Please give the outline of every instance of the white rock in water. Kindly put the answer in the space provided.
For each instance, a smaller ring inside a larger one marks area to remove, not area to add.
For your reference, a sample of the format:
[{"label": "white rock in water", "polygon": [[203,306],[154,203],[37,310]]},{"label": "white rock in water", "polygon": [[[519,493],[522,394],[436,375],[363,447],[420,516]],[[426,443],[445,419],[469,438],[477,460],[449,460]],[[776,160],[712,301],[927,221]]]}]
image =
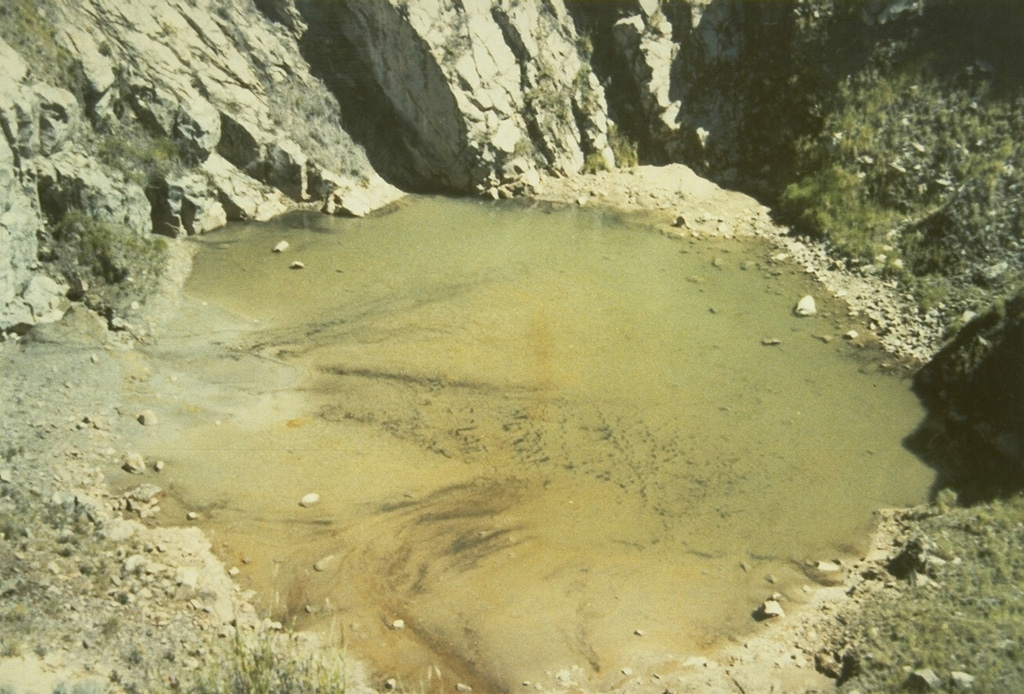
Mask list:
[{"label": "white rock in water", "polygon": [[316,493],[310,493],[303,496],[300,500],[299,505],[303,507],[309,507],[314,505],[318,503],[321,499],[320,495]]},{"label": "white rock in water", "polygon": [[804,317],[813,316],[817,314],[815,301],[813,297],[808,294],[800,299],[795,308],[794,311],[797,316]]},{"label": "white rock in water", "polygon": [[288,248],[290,244],[285,240],[283,240],[274,246],[273,251],[275,253],[280,253],[284,251]]}]

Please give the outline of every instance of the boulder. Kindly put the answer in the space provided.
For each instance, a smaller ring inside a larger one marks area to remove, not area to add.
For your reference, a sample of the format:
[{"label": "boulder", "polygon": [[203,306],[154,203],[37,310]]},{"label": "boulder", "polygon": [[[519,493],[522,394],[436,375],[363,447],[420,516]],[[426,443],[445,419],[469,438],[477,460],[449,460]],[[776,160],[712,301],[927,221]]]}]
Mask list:
[{"label": "boulder", "polygon": [[266,161],[266,182],[280,190],[284,194],[297,201],[307,201],[310,197],[308,186],[308,157],[297,144],[289,140],[281,140],[268,147]]},{"label": "boulder", "polygon": [[264,185],[243,173],[225,158],[217,154],[213,154],[201,165],[201,170],[211,181],[228,220],[243,220],[266,221],[283,213],[289,209],[291,203],[277,190]]},{"label": "boulder", "polygon": [[808,295],[801,298],[797,304],[794,310],[795,315],[802,317],[807,317],[816,315],[817,311],[815,301],[813,297]]},{"label": "boulder", "polygon": [[201,234],[223,226],[227,223],[228,215],[220,200],[218,191],[211,186],[209,178],[199,173],[190,173],[171,179],[158,181],[146,190],[152,206],[153,232],[172,237]]},{"label": "boulder", "polygon": [[70,91],[36,83],[32,88],[37,99],[40,154],[48,156],[62,149],[69,139],[73,137],[80,120],[78,101]]}]

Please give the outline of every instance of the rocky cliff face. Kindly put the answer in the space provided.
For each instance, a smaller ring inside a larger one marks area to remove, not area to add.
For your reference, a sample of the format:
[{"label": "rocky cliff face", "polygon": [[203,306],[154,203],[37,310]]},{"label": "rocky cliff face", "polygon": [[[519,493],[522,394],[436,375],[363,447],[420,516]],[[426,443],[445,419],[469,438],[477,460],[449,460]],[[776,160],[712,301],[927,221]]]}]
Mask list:
[{"label": "rocky cliff face", "polygon": [[[363,214],[401,194],[377,175],[363,152],[342,129],[335,99],[310,72],[292,32],[266,18],[247,0],[120,3],[109,0],[34,3],[17,1],[4,8],[5,30],[0,48],[0,222],[5,261],[0,266],[0,328],[18,330],[57,316],[67,297],[84,300],[112,316],[123,312],[161,269],[163,245],[153,235],[172,237],[206,232],[234,219],[268,219],[300,201],[319,201],[327,210]],[[37,64],[28,63],[21,55],[46,58]]]},{"label": "rocky cliff face", "polygon": [[[508,194],[536,184],[536,168],[568,174],[580,171],[586,156],[597,156],[606,167],[615,163],[607,139],[608,126],[603,90],[581,53],[572,22],[561,0],[540,3],[520,0],[473,1],[455,0],[321,3],[301,0],[295,5],[305,25],[302,42],[317,72],[338,90],[356,94],[355,109],[346,109],[347,121],[364,137],[374,162],[396,179],[416,188]],[[379,129],[382,117],[399,133]]]},{"label": "rocky cliff face", "polygon": [[265,219],[298,202],[315,202],[329,212],[363,213],[400,194],[383,179],[408,189],[515,195],[536,188],[540,171],[568,174],[634,163],[684,162],[721,182],[752,190],[780,207],[801,231],[827,239],[841,262],[904,284],[939,321],[949,321],[995,294],[1011,294],[1024,279],[1022,122],[1024,49],[1011,28],[1024,20],[1024,5],[1000,0],[975,8],[948,0],[757,2],[718,0],[588,2],[581,0],[335,0],[146,0],[127,6],[114,0],[9,0],[0,10],[0,64],[5,68],[0,97],[2,208],[0,236],[7,248],[0,278],[0,329],[31,325],[68,295],[109,308],[132,295],[159,268],[161,249],[150,237],[201,233],[233,219]]}]

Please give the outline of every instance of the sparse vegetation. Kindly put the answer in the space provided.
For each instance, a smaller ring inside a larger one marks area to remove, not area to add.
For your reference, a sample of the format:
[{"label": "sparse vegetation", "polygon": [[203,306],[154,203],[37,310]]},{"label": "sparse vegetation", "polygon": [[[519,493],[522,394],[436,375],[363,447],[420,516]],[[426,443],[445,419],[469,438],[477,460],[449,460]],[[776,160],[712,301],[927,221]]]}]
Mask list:
[{"label": "sparse vegetation", "polygon": [[286,637],[264,634],[249,643],[236,633],[235,638],[226,646],[211,655],[202,673],[195,682],[185,686],[183,690],[196,694],[342,694],[346,689],[345,672],[340,658],[332,656],[329,651],[305,652],[286,641]]},{"label": "sparse vegetation", "polygon": [[637,166],[639,162],[638,157],[638,146],[636,142],[632,140],[621,132],[616,124],[611,124],[609,128],[608,137],[609,143],[615,158],[616,165],[620,168],[633,168]]},{"label": "sparse vegetation", "polygon": [[305,153],[322,166],[339,174],[347,173],[355,177],[365,179],[365,173],[370,167],[365,151],[353,141],[342,125],[340,108],[336,99],[322,83],[305,84],[293,79],[289,79],[267,85],[267,92],[271,118],[278,127],[288,132],[289,137],[299,145]]},{"label": "sparse vegetation", "polygon": [[151,134],[137,124],[119,126],[112,132],[99,136],[96,143],[96,153],[100,161],[112,169],[123,172],[130,181],[143,186],[155,179],[164,179],[182,170],[184,166],[180,145],[169,137]]},{"label": "sparse vegetation", "polygon": [[47,0],[5,0],[0,5],[0,37],[20,55],[37,79],[80,93],[86,80],[79,64],[70,53],[56,41],[56,25],[53,9]]},{"label": "sparse vegetation", "polygon": [[908,669],[931,668],[951,687],[951,671],[965,672],[975,678],[973,692],[996,694],[1018,690],[1024,678],[1024,661],[1019,656],[1019,645],[1024,637],[1024,556],[1018,549],[1024,541],[1024,499],[1019,496],[970,507],[952,507],[945,498],[941,505],[919,510],[907,518],[909,530],[932,561],[925,561],[922,570],[928,579],[884,590],[852,616],[845,636],[855,649],[860,673],[844,684],[842,691],[900,692],[907,684]]},{"label": "sparse vegetation", "polygon": [[79,210],[72,210],[55,224],[53,230],[55,259],[63,274],[73,283],[81,284],[83,278],[89,284],[117,285],[131,277],[141,287],[159,277],[163,270],[167,251],[166,240],[152,235],[141,235],[121,225],[96,219]]}]

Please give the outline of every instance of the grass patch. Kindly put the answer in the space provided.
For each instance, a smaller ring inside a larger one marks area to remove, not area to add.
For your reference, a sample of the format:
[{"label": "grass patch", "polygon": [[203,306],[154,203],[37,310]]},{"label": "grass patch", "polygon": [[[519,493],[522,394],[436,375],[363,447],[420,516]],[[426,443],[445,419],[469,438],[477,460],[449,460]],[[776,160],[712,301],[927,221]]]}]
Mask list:
[{"label": "grass patch", "polygon": [[152,235],[140,235],[122,225],[98,220],[78,210],[71,210],[52,229],[57,264],[68,279],[74,284],[84,280],[91,284],[115,285],[129,280],[145,282],[159,277],[165,265],[167,253],[167,241]]},{"label": "grass patch", "polygon": [[85,80],[81,67],[69,51],[56,42],[56,16],[46,0],[4,0],[0,5],[0,37],[20,55],[36,79],[68,89],[80,96]]},{"label": "grass patch", "polygon": [[609,145],[612,150],[617,168],[635,168],[639,163],[637,142],[626,135],[613,123],[609,127],[608,137]]},{"label": "grass patch", "polygon": [[337,694],[346,691],[345,671],[341,659],[326,652],[303,652],[292,644],[285,642],[285,637],[263,634],[250,644],[237,633],[231,645],[209,655],[199,676],[196,681],[179,689],[194,694],[288,694]]},{"label": "grass patch", "polygon": [[143,186],[155,179],[164,179],[183,169],[184,165],[180,145],[169,137],[151,134],[138,125],[121,125],[113,132],[99,136],[96,145],[97,156],[102,163],[114,170],[123,172],[130,181]]},{"label": "grass patch", "polygon": [[1024,498],[1016,496],[968,508],[940,509],[933,507],[920,513],[913,523],[914,531],[929,555],[942,560],[926,564],[930,581],[918,586],[903,585],[899,590],[884,590],[880,599],[867,602],[862,611],[855,614],[848,633],[856,645],[862,672],[843,686],[843,691],[900,691],[908,677],[906,669],[931,668],[951,686],[951,671],[966,672],[976,678],[972,691],[980,693],[1018,691],[1020,682],[1024,682],[1024,659],[1018,646],[1024,639],[1024,505]]}]

